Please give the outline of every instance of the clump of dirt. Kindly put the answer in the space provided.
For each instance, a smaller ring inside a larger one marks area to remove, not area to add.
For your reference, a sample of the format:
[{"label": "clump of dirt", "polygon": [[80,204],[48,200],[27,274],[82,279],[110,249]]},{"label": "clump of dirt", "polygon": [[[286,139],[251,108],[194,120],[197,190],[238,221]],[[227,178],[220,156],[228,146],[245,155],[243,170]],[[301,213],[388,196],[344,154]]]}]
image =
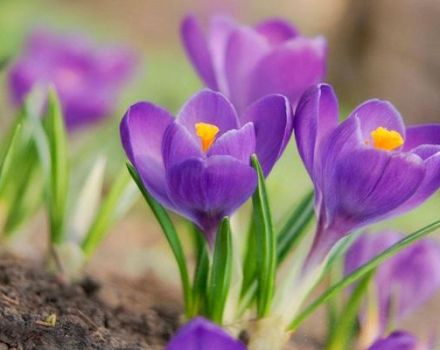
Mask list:
[{"label": "clump of dirt", "polygon": [[168,306],[140,309],[135,312],[122,304],[117,306],[104,302],[98,293],[100,285],[89,278],[81,283],[68,284],[58,277],[33,264],[9,256],[0,258],[0,350],[12,349],[37,350],[67,349],[71,350],[94,349],[110,350],[115,349],[150,349],[155,350],[162,349],[178,326],[178,306]]}]

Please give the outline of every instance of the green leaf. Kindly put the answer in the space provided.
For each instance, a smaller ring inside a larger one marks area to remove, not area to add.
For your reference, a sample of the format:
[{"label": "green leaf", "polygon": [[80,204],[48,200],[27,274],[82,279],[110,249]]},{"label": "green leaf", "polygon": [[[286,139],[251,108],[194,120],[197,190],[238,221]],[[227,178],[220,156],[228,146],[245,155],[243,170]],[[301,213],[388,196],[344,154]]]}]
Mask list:
[{"label": "green leaf", "polygon": [[209,249],[207,245],[207,242],[204,236],[197,227],[194,226],[194,233],[195,247],[197,257],[196,260],[196,267],[194,276],[193,287],[193,308],[190,317],[202,314],[206,316],[208,304],[207,297],[207,291],[210,262],[209,259]]},{"label": "green leaf", "polygon": [[290,216],[281,230],[277,237],[277,258],[278,264],[281,264],[289,253],[295,248],[307,232],[308,225],[309,225],[314,217],[314,194],[312,190],[304,196],[299,205]]},{"label": "green leaf", "polygon": [[330,287],[324,292],[313,302],[302,311],[291,323],[288,328],[289,331],[295,331],[301,323],[311,315],[318,307],[332,298],[348,286],[366,275],[376,268],[387,259],[393,256],[414,242],[424,237],[438,228],[440,228],[440,220],[439,220],[407,236],[387,249],[385,251],[369,261],[335,284]]},{"label": "green leaf", "polygon": [[8,177],[10,173],[11,167],[13,160],[17,153],[18,143],[20,139],[22,128],[22,123],[18,123],[14,129],[13,134],[7,147],[6,152],[3,158],[0,169],[0,194],[2,193],[6,185],[9,181]]},{"label": "green leaf", "polygon": [[369,282],[374,274],[374,270],[368,273],[362,278],[360,282],[353,291],[339,318],[334,323],[335,326],[332,333],[327,346],[327,350],[344,350],[348,348],[348,344],[353,332],[360,307],[364,296],[368,288]]},{"label": "green leaf", "polygon": [[67,138],[60,103],[56,93],[54,89],[50,87],[48,97],[48,111],[44,123],[49,146],[50,162],[50,176],[47,190],[51,240],[54,243],[61,243],[63,239],[67,205],[67,199],[69,176],[68,165]]},{"label": "green leaf", "polygon": [[252,155],[252,164],[258,175],[258,185],[252,199],[254,211],[255,230],[257,245],[257,262],[258,274],[257,278],[258,282],[257,297],[257,315],[261,318],[269,314],[272,302],[274,292],[276,265],[277,260],[276,255],[276,238],[274,233],[264,177],[262,170],[256,155]]},{"label": "green leaf", "polygon": [[250,226],[248,232],[244,263],[243,266],[243,276],[242,287],[240,295],[242,298],[249,292],[249,288],[256,282],[257,272],[257,263],[256,259],[257,251],[257,244],[255,232],[255,224],[256,222],[254,218],[256,214],[253,209],[250,222]]},{"label": "green leaf", "polygon": [[192,308],[192,294],[186,261],[181,242],[170,218],[165,209],[152,197],[144,186],[136,170],[131,164],[126,164],[131,176],[135,182],[160,225],[165,235],[176,260],[180,274],[184,297],[185,309],[187,316],[190,315]]},{"label": "green leaf", "polygon": [[130,182],[130,177],[127,173],[126,169],[122,169],[118,176],[112,184],[109,192],[103,201],[95,218],[81,245],[86,258],[90,258],[96,249],[105,237],[108,232],[110,226],[117,217],[116,213],[122,197],[131,189],[129,188]]},{"label": "green leaf", "polygon": [[208,289],[209,311],[210,318],[215,322],[219,324],[222,324],[224,310],[229,290],[231,280],[232,268],[232,242],[229,218],[225,217],[219,226],[216,237],[215,247]]}]

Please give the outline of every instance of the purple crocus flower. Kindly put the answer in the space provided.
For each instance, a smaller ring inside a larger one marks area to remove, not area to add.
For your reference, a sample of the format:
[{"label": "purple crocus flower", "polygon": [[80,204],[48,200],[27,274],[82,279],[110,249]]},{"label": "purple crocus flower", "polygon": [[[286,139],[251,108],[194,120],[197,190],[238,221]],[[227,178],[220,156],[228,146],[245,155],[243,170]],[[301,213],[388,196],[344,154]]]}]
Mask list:
[{"label": "purple crocus flower", "polygon": [[[378,318],[374,323],[370,319],[367,323],[371,329],[367,332],[376,338],[384,331],[392,319],[399,320],[406,316],[422,305],[440,289],[440,246],[435,240],[425,239],[417,242],[402,251],[386,261],[378,268],[374,279],[375,295],[375,314]],[[365,234],[358,238],[347,253],[345,263],[345,271],[347,275],[403,238],[403,235],[393,231],[385,231],[373,235]]]},{"label": "purple crocus flower", "polygon": [[170,113],[152,103],[140,102],[130,107],[123,119],[120,127],[122,143],[129,160],[134,165],[148,190],[161,204],[195,222],[205,233],[208,240],[212,245],[218,224],[223,217],[231,214],[250,197],[256,186],[256,173],[250,164],[250,156],[256,152],[264,172],[267,175],[287,144],[292,130],[292,116],[291,107],[287,99],[280,95],[267,96],[251,105],[239,118],[233,106],[222,94],[209,90],[203,90],[191,98],[183,107],[174,120]]},{"label": "purple crocus flower", "polygon": [[135,58],[131,52],[117,48],[108,48],[98,49],[84,38],[76,36],[60,36],[44,30],[37,30],[30,35],[25,44],[23,52],[13,65],[9,73],[9,87],[14,103],[21,104],[26,96],[37,82],[44,85],[53,84],[59,94],[67,126],[70,130],[99,121],[109,115],[113,109],[115,100],[123,83],[132,75],[135,64]]},{"label": "purple crocus flower", "polygon": [[246,347],[239,341],[235,339],[220,327],[209,321],[201,317],[199,317],[194,319],[180,329],[174,337],[169,343],[165,350],[242,350],[246,350]]},{"label": "purple crocus flower", "polygon": [[366,225],[407,211],[419,205],[440,188],[440,124],[414,126],[406,128],[399,113],[390,102],[375,99],[364,102],[353,111],[344,122],[338,124],[338,102],[331,85],[321,84],[308,90],[300,100],[294,122],[295,135],[299,152],[315,187],[315,206],[318,218],[316,237],[308,261],[308,266],[319,263],[337,241],[351,231]]},{"label": "purple crocus flower", "polygon": [[424,344],[420,343],[416,337],[406,332],[400,331],[396,331],[387,337],[383,339],[376,341],[373,345],[368,348],[368,350],[428,350],[428,347]]},{"label": "purple crocus flower", "polygon": [[184,19],[181,29],[181,34],[184,46],[191,61],[204,83],[210,88],[224,93],[236,107],[238,111],[242,111],[252,102],[268,94],[279,93],[288,97],[294,107],[303,93],[307,88],[323,80],[326,69],[326,56],[327,46],[324,38],[318,37],[312,39],[301,36],[296,29],[287,22],[280,19],[270,19],[251,27],[240,25],[230,18],[222,16],[213,17],[210,24],[209,33],[205,36],[199,23],[194,16],[190,15]]}]

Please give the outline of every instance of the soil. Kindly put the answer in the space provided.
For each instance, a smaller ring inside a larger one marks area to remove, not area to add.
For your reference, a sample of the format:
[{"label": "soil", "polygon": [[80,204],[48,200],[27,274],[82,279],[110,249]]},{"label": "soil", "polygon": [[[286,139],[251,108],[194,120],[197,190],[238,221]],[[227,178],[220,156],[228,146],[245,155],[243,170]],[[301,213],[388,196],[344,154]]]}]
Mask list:
[{"label": "soil", "polygon": [[100,285],[95,280],[86,279],[80,283],[68,284],[55,275],[49,274],[37,266],[12,257],[1,257],[0,262],[0,350],[14,349],[39,350],[66,349],[70,350],[93,349],[150,349],[155,350],[162,349],[178,326],[178,307],[174,305],[170,306],[159,306],[152,308],[140,308],[136,311],[121,304],[104,302],[100,296]]}]

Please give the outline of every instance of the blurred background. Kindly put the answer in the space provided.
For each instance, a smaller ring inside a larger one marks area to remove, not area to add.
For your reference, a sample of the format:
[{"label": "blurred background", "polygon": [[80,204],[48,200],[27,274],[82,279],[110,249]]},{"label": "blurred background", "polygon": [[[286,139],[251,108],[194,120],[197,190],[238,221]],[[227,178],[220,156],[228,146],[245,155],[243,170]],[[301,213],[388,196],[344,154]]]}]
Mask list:
[{"label": "blurred background", "polygon": [[[71,135],[72,147],[78,150],[76,158],[93,162],[93,158],[81,154],[101,153],[110,157],[110,167],[116,170],[124,161],[118,134],[118,123],[128,106],[140,100],[149,100],[164,106],[175,113],[184,101],[202,86],[187,60],[180,43],[179,26],[183,15],[192,11],[206,22],[211,14],[219,12],[228,13],[245,23],[253,24],[267,17],[280,16],[290,20],[306,35],[325,35],[329,42],[328,81],[333,84],[339,96],[344,114],[367,98],[376,97],[390,100],[399,109],[407,123],[440,122],[440,46],[437,39],[440,34],[440,1],[382,0],[357,1],[353,0],[277,0],[269,1],[243,0],[239,1],[225,0],[169,0],[165,1],[149,0],[0,0],[0,60],[6,62],[6,68],[0,72],[0,124],[4,128],[16,117],[7,89],[7,65],[17,57],[27,33],[36,27],[47,27],[61,33],[78,33],[86,35],[100,44],[118,44],[135,50],[140,58],[136,77],[120,97],[117,111],[112,118],[100,126]],[[124,220],[117,224],[94,258],[90,270],[94,274],[139,277],[149,273],[160,277],[165,284],[178,288],[177,272],[167,246],[145,204],[140,201]],[[292,143],[276,169],[269,178],[269,188],[275,217],[279,222],[311,187]],[[401,218],[383,223],[377,227],[395,228],[408,233],[439,218],[440,195],[438,194],[424,206]],[[33,224],[17,237],[14,245],[16,250],[27,255],[38,254],[38,247],[44,246],[45,238],[44,218],[36,218]],[[440,320],[433,312],[427,313],[422,311],[420,315],[426,322],[410,326],[427,333],[426,324],[436,326]],[[440,305],[440,297],[425,308]],[[82,163],[76,162],[79,169]]]}]

